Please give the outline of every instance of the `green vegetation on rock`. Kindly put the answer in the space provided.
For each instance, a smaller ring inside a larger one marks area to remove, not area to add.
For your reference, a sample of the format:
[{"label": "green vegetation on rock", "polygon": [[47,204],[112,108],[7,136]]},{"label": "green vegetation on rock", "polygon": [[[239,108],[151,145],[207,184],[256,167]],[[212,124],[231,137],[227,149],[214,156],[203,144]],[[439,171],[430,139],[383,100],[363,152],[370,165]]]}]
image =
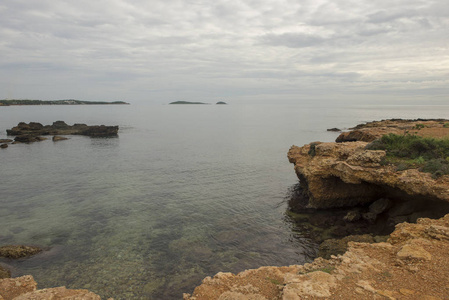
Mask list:
[{"label": "green vegetation on rock", "polygon": [[366,149],[371,150],[385,150],[387,154],[384,163],[390,163],[396,165],[398,171],[419,167],[420,171],[431,173],[435,178],[445,175],[449,175],[449,140],[417,136],[408,134],[405,135],[387,134],[367,145]]}]

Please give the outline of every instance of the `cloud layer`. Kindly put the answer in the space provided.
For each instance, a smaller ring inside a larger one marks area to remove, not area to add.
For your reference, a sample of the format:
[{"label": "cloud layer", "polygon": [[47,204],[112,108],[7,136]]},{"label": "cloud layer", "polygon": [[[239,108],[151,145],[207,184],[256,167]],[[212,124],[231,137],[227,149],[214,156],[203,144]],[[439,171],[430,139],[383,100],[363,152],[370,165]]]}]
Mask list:
[{"label": "cloud layer", "polygon": [[137,0],[53,1],[4,0],[0,4],[0,98],[62,99],[147,101],[163,103],[176,100],[211,100],[222,99],[247,100],[356,99],[371,99],[382,98],[396,100],[416,98],[421,100],[446,99],[449,91],[449,2],[445,0],[350,1],[346,0],[229,0],[203,1],[160,0],[146,1]]}]

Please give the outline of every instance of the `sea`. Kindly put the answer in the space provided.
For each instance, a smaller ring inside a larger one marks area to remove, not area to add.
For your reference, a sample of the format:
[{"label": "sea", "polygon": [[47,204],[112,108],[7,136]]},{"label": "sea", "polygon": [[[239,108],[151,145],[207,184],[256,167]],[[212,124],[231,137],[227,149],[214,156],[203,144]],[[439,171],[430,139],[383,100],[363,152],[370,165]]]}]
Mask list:
[{"label": "sea", "polygon": [[298,181],[292,166],[287,159],[287,152],[292,145],[301,146],[315,141],[332,142],[339,135],[326,129],[335,127],[345,130],[360,123],[390,118],[444,118],[449,116],[449,105],[383,105],[323,103],[308,102],[293,104],[166,105],[141,103],[128,105],[22,106],[0,107],[0,138],[7,138],[5,131],[21,122],[39,122],[46,125],[61,119],[68,124],[83,123],[90,125],[119,125],[119,135],[115,138],[93,138],[82,136],[70,136],[68,140],[56,142],[49,140],[28,144],[16,144],[0,150],[0,245],[18,244],[35,245],[45,248],[43,252],[30,258],[16,260],[0,259],[1,264],[11,269],[14,276],[33,274],[39,288],[62,286],[75,289],[88,289],[107,299],[181,299],[183,293],[190,293],[206,277],[221,272],[237,272],[266,265],[275,266],[301,264],[312,261],[319,245],[294,226],[289,215],[288,201]]}]

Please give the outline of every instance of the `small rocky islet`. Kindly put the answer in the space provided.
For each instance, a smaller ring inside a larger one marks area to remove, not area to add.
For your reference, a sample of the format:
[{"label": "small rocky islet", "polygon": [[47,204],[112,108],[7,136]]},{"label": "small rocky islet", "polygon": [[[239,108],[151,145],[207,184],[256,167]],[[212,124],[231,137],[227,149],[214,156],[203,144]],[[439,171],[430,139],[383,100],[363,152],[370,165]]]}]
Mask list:
[{"label": "small rocky islet", "polygon": [[6,130],[8,136],[15,136],[14,140],[10,139],[0,139],[0,148],[7,148],[8,144],[21,143],[30,143],[42,141],[48,139],[45,137],[51,135],[53,141],[59,141],[69,139],[60,135],[82,135],[92,137],[117,137],[118,135],[119,126],[92,125],[80,124],[69,125],[62,121],[56,121],[51,125],[43,125],[37,122],[31,122],[29,123],[21,122],[15,127]]}]

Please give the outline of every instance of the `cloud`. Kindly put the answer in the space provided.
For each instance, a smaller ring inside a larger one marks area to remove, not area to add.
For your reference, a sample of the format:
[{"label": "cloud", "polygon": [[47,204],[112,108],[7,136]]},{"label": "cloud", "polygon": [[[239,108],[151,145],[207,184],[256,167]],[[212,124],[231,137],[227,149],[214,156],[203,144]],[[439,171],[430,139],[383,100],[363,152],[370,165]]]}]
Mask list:
[{"label": "cloud", "polygon": [[[80,98],[86,94],[78,92],[81,86],[97,99],[124,99],[131,94],[134,100],[148,100],[148,93],[165,103],[175,97],[191,97],[185,100],[208,98],[215,94],[218,99],[225,93],[236,97],[258,95],[292,95],[296,92],[302,97],[321,94],[323,85],[327,87],[326,91],[344,96],[346,91],[368,94],[377,93],[396,95],[424,90],[420,85],[425,83],[427,92],[441,94],[448,89],[447,82],[439,80],[449,73],[448,50],[449,3],[444,0],[353,1],[341,0],[276,0],[219,0],[215,1],[191,0],[145,1],[141,0],[49,1],[4,0],[0,5],[0,90],[8,90],[11,95],[4,95],[0,97],[35,98]],[[36,94],[36,83],[45,86]],[[66,89],[75,81],[78,89]]]}]

